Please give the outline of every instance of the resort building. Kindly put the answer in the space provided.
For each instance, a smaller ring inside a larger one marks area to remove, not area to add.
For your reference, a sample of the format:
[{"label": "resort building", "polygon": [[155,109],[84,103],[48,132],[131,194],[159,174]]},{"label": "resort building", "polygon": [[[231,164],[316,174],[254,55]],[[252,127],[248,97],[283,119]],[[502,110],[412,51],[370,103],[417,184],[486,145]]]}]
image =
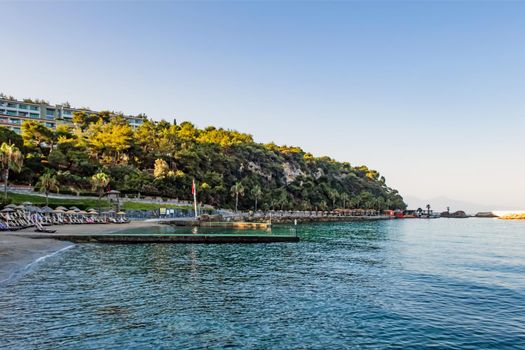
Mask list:
[{"label": "resort building", "polygon": [[[57,126],[62,124],[73,125],[73,113],[77,111],[82,111],[88,114],[95,114],[99,112],[86,109],[73,108],[67,104],[57,105],[51,105],[42,101],[34,101],[28,100],[20,101],[0,96],[0,126],[6,127],[17,133],[21,134],[21,126],[24,121],[31,120],[40,122],[47,127],[55,130]],[[144,118],[124,115],[131,127],[135,129],[143,123]]]}]

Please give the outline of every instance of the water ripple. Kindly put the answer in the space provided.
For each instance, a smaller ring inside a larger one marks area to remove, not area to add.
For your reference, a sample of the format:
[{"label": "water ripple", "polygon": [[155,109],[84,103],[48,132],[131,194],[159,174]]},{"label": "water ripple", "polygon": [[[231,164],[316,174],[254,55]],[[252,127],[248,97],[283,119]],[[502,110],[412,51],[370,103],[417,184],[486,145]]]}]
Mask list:
[{"label": "water ripple", "polygon": [[255,349],[322,349],[398,347],[409,348],[433,347],[446,348],[519,348],[525,343],[525,246],[522,226],[494,221],[473,219],[456,227],[453,220],[332,224],[303,226],[299,231],[304,240],[298,244],[223,245],[79,245],[36,264],[19,280],[0,289],[0,348],[19,349],[172,349],[232,348]]}]

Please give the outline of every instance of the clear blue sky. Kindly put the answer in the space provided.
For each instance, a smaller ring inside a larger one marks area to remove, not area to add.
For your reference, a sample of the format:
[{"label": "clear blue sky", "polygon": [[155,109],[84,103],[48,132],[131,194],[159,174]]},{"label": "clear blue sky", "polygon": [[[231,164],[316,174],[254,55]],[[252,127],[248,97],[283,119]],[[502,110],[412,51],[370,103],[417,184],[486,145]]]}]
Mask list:
[{"label": "clear blue sky", "polygon": [[380,171],[401,194],[427,198],[442,196],[468,201],[525,208],[525,3],[502,2],[417,2],[249,3],[241,2],[219,3],[100,3],[0,3],[2,42],[0,49],[0,91],[20,98],[33,97],[99,109],[111,109],[131,114],[145,113],[154,119],[189,120],[200,126],[215,125],[252,133],[258,141],[297,145],[317,155],[328,155],[338,160],[367,165]]}]

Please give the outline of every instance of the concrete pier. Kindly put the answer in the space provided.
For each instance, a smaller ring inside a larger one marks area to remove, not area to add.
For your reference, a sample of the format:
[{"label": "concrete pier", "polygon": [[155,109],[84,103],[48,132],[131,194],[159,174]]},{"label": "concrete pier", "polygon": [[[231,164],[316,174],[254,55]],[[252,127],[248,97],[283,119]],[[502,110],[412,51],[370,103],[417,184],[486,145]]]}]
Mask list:
[{"label": "concrete pier", "polygon": [[292,235],[251,234],[241,235],[243,234],[163,234],[159,235],[121,234],[77,234],[73,235],[57,234],[40,234],[23,234],[24,237],[36,239],[51,239],[81,243],[111,243],[132,244],[155,243],[169,243],[173,244],[178,243],[212,244],[237,243],[247,244],[250,243],[266,243],[289,242],[299,242],[299,237]]}]

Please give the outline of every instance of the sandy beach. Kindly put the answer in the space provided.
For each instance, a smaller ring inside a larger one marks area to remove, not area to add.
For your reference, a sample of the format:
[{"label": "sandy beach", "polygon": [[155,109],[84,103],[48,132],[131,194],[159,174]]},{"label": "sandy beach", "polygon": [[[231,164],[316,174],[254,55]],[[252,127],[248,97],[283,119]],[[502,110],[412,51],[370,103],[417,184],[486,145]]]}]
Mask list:
[{"label": "sandy beach", "polygon": [[[47,256],[74,244],[52,239],[34,239],[23,236],[26,235],[35,235],[34,228],[29,229],[11,232],[0,232],[0,283],[6,282],[16,275],[24,271],[28,265],[45,256]],[[135,221],[127,224],[99,224],[67,225],[49,226],[45,228],[56,229],[56,234],[65,234],[72,235],[90,233],[95,233],[104,234],[117,232],[130,229],[148,228],[160,225],[152,222]]]}]

